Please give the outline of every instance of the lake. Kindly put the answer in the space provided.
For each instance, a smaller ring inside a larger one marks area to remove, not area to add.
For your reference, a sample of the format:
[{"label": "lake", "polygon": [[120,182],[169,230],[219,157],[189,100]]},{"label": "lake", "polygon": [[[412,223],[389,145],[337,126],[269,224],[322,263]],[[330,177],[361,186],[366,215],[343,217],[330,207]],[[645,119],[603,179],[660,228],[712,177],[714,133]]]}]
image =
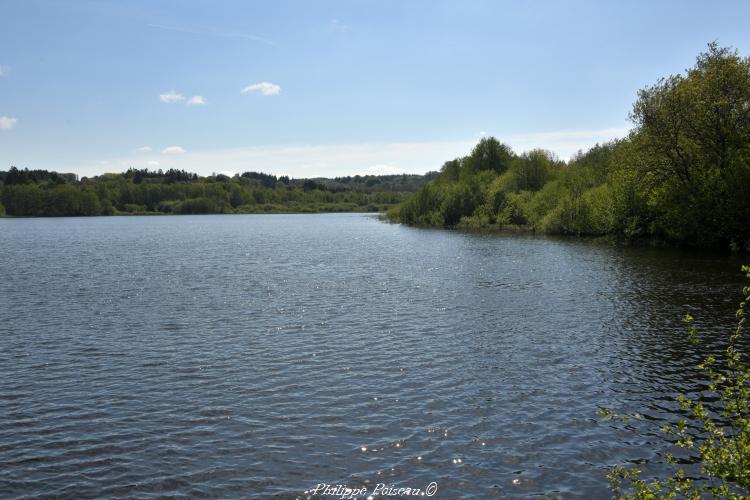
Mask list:
[{"label": "lake", "polygon": [[599,406],[644,415],[630,426],[642,430],[664,418],[677,393],[700,379],[696,365],[705,353],[688,346],[682,316],[690,310],[711,349],[719,349],[731,326],[743,282],[738,258],[651,248],[622,248],[580,240],[511,235],[487,235],[409,228],[360,214],[0,219],[0,497],[47,496],[82,498],[109,496],[300,497],[319,483],[374,487],[379,483],[419,489],[436,482],[438,498],[522,497],[609,498],[606,475],[611,464],[635,461],[658,463],[669,448],[658,430],[636,434],[597,417]]}]

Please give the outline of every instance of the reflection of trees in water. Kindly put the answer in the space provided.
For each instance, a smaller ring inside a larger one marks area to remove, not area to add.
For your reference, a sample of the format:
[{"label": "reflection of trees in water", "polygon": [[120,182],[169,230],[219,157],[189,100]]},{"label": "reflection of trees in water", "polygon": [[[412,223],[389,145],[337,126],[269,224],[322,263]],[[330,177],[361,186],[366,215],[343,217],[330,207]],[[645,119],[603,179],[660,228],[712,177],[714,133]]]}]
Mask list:
[{"label": "reflection of trees in water", "polygon": [[[673,250],[644,248],[617,249],[612,268],[620,298],[619,317],[612,329],[616,354],[613,358],[610,407],[617,407],[628,413],[642,416],[642,420],[631,420],[628,425],[633,434],[623,436],[629,443],[644,447],[653,458],[645,460],[646,450],[629,454],[628,459],[636,463],[656,461],[645,468],[647,475],[662,472],[663,454],[670,451],[687,463],[693,462],[694,458],[670,445],[668,437],[658,429],[666,422],[673,423],[683,413],[674,399],[682,391],[692,396],[706,387],[706,375],[697,367],[708,354],[721,358],[736,322],[734,313],[742,297],[739,292],[746,283],[740,270],[741,261],[736,258],[697,253],[685,253]],[[701,344],[697,347],[688,342],[687,327],[683,319],[686,312],[695,317]],[[699,473],[697,465],[693,473]]]},{"label": "reflection of trees in water", "polygon": [[[704,379],[697,366],[708,350],[722,351],[732,324],[742,282],[738,259],[717,255],[652,248],[624,248],[575,239],[419,231],[434,238],[424,252],[435,258],[430,268],[418,273],[422,287],[419,296],[434,304],[437,334],[455,362],[445,364],[455,387],[461,387],[461,416],[478,423],[471,431],[483,436],[506,436],[505,446],[523,456],[554,447],[557,439],[569,444],[582,462],[600,464],[642,459],[659,468],[660,456],[670,445],[658,428],[676,406],[675,396]],[[630,427],[646,429],[644,433],[632,434],[609,428],[606,424],[592,427],[598,405],[624,413],[642,415],[644,419],[630,421]],[[706,341],[700,351],[690,345],[682,318],[688,310],[696,318],[700,334]],[[535,424],[533,446],[517,434],[499,430],[498,421]]]},{"label": "reflection of trees in water", "polygon": [[740,292],[744,282],[740,269],[741,263],[738,259],[699,253],[686,253],[663,249],[633,248],[617,250],[618,257],[612,271],[617,282],[620,308],[620,335],[625,349],[634,355],[633,359],[650,365],[654,364],[661,369],[688,361],[700,361],[706,352],[698,353],[686,340],[686,326],[682,320],[687,311],[695,317],[698,329],[706,348],[722,350],[735,321],[734,313],[741,298]]},{"label": "reflection of trees in water", "polygon": [[[577,347],[592,355],[610,356],[614,365],[607,370],[622,377],[625,382],[636,380],[657,390],[679,390],[699,374],[695,367],[708,350],[721,351],[731,328],[743,281],[740,259],[714,254],[645,247],[617,247],[574,239],[521,236],[506,238],[493,235],[463,235],[466,242],[461,251],[460,272],[469,277],[474,286],[455,297],[456,315],[452,315],[457,327],[468,324],[480,325],[475,334],[465,339],[477,357],[496,350],[498,340],[518,343],[518,337],[498,336],[496,329],[523,326],[525,337],[538,336],[537,341],[544,342],[547,335],[555,335],[558,344],[588,342]],[[682,319],[688,311],[694,316],[703,344],[699,352],[686,341],[686,329]],[[557,345],[556,349],[565,349],[567,345]]]},{"label": "reflection of trees in water", "polygon": [[[519,469],[532,468],[539,452],[554,454],[559,446],[565,447],[573,463],[603,465],[632,460],[651,463],[650,472],[661,473],[661,455],[670,449],[669,441],[658,429],[675,405],[675,395],[703,378],[696,367],[704,355],[690,347],[682,317],[688,310],[699,320],[703,337],[715,336],[715,349],[722,347],[736,307],[740,262],[719,256],[649,248],[624,248],[571,239],[448,233],[450,242],[439,276],[446,280],[434,287],[445,311],[439,323],[462,372],[455,374],[454,383],[461,388],[463,422],[473,422],[471,432],[492,439],[503,439],[504,447],[522,460]],[[630,433],[593,422],[599,405],[644,417],[630,421],[629,426],[646,432]]]}]

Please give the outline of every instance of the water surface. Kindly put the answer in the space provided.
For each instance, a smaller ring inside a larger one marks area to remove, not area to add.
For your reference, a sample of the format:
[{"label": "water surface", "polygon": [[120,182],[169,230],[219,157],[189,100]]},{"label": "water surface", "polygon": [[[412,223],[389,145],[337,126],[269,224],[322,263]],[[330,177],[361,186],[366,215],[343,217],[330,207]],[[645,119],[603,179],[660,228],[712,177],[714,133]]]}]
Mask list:
[{"label": "water surface", "polygon": [[438,484],[437,498],[531,496],[608,497],[605,474],[611,464],[627,461],[658,461],[667,448],[657,431],[643,437],[599,421],[596,409],[602,405],[658,419],[673,405],[674,394],[695,382],[700,353],[687,346],[680,318],[688,309],[697,318],[704,339],[725,339],[742,283],[738,261],[720,256],[641,248],[617,248],[578,240],[467,234],[390,225],[363,214],[0,219],[0,497],[55,496],[82,498],[108,496],[297,497],[318,483],[374,486],[379,483],[423,488],[432,481]]}]

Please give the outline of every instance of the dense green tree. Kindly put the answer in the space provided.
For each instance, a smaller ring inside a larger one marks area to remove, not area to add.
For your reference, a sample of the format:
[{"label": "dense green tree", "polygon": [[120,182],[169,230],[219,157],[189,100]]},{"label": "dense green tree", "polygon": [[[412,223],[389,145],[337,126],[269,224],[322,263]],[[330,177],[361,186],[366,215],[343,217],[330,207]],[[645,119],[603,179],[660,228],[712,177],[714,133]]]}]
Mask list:
[{"label": "dense green tree", "polygon": [[750,59],[740,57],[736,51],[709,44],[708,50],[697,58],[697,64],[684,74],[668,77],[641,91],[630,115],[635,126],[628,137],[579,152],[565,164],[543,150],[533,150],[518,156],[495,138],[483,138],[468,156],[446,162],[438,176],[398,208],[388,212],[392,219],[410,223],[487,228],[518,225],[553,233],[584,235],[611,234],[621,238],[655,238],[685,245],[750,250]]},{"label": "dense green tree", "polygon": [[204,178],[181,170],[156,171],[131,169],[121,174],[109,174],[78,180],[71,174],[58,174],[54,172],[21,170],[13,168],[7,172],[0,172],[0,179],[7,181],[0,184],[0,201],[8,215],[23,216],[108,215],[120,213],[175,213],[284,212],[357,211],[380,211],[401,201],[404,197],[403,190],[414,191],[426,182],[426,177],[417,175],[359,176],[344,183],[329,179],[304,180],[250,172],[239,176],[215,175]]},{"label": "dense green tree", "polygon": [[459,182],[450,187],[443,198],[440,208],[440,212],[443,222],[448,225],[455,225],[464,217],[472,215],[479,204],[481,200],[477,189],[467,183]]},{"label": "dense green tree", "polygon": [[535,149],[522,154],[514,164],[514,170],[517,190],[527,191],[536,191],[542,188],[552,176],[555,165],[558,162],[553,153],[540,149]]},{"label": "dense green tree", "polygon": [[697,64],[684,75],[671,76],[641,91],[633,109],[632,118],[636,126],[636,143],[644,152],[632,165],[648,182],[648,196],[659,216],[657,230],[674,240],[726,244],[730,238],[750,239],[747,196],[750,191],[750,59],[740,57],[736,52],[713,44],[698,57]]},{"label": "dense green tree", "polygon": [[463,164],[467,172],[473,172],[485,170],[491,170],[500,174],[506,171],[510,166],[511,162],[515,156],[512,150],[508,145],[501,143],[494,137],[485,137],[480,140],[467,159]]},{"label": "dense green tree", "polygon": [[455,182],[459,180],[460,173],[462,161],[461,159],[456,159],[445,162],[441,170],[440,177],[444,180],[450,182]]}]

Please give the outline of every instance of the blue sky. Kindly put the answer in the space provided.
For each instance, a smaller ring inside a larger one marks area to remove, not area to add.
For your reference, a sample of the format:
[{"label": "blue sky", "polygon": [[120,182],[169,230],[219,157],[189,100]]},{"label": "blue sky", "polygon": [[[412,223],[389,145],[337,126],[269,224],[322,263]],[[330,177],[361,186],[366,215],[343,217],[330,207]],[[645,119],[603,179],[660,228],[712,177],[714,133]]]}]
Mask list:
[{"label": "blue sky", "polygon": [[627,116],[638,90],[664,76],[685,70],[712,39],[735,47],[744,55],[750,55],[750,2],[462,1],[132,1],[0,0],[0,170],[11,166],[52,169],[88,175],[134,168],[183,168],[203,174],[255,170],[298,176],[434,171],[446,160],[466,153],[482,135],[494,135],[520,151],[536,147],[551,149],[564,159],[578,149],[627,133]]}]

